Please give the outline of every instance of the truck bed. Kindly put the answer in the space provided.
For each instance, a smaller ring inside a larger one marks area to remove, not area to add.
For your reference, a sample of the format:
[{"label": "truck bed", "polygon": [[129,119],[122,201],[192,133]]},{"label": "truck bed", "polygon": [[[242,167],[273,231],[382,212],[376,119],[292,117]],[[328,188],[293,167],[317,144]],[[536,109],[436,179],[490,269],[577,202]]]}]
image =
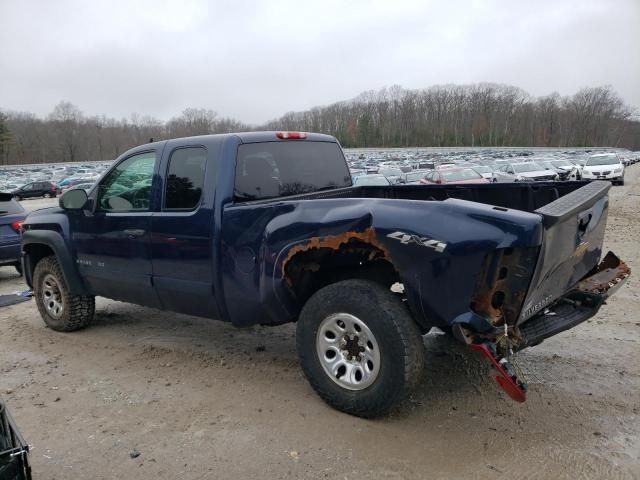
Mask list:
[{"label": "truck bed", "polygon": [[500,207],[532,212],[584,186],[590,182],[544,182],[539,183],[506,183],[451,185],[410,185],[388,186],[365,186],[337,189],[268,200],[266,202],[294,200],[349,198],[376,198],[433,201],[441,201],[451,198],[471,201]]}]

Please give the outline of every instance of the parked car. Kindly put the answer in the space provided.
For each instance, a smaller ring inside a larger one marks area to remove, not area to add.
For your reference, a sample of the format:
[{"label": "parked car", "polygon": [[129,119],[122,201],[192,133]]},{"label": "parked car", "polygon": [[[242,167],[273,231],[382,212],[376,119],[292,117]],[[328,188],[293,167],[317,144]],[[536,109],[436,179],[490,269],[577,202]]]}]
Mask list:
[{"label": "parked car", "polygon": [[420,184],[420,180],[421,180],[430,172],[433,170],[413,170],[413,171],[406,173],[403,178],[405,184]]},{"label": "parked car", "polygon": [[475,171],[479,173],[482,177],[488,180],[492,180],[493,176],[493,168],[483,165],[473,165],[471,168]]},{"label": "parked car", "polygon": [[448,168],[438,169],[427,173],[420,182],[422,184],[457,184],[488,183],[490,182],[479,173],[471,168],[462,168],[446,167]]},{"label": "parked car", "polygon": [[493,182],[516,182],[539,181],[555,181],[560,179],[559,175],[553,171],[548,170],[534,162],[525,162],[521,163],[513,163],[498,165],[493,174]]},{"label": "parked car", "polygon": [[390,184],[389,180],[384,175],[378,174],[373,174],[371,175],[363,175],[359,176],[354,179],[354,186],[389,186]]},{"label": "parked car", "polygon": [[[558,180],[560,181],[577,180],[577,169],[575,166],[571,169],[563,168],[556,166],[553,161],[549,160],[536,160],[536,164],[551,172],[553,172],[558,175]],[[573,171],[573,177],[571,175]]]},{"label": "parked car", "polygon": [[58,193],[58,187],[54,184],[50,182],[31,182],[11,192],[20,200],[27,198],[43,197],[47,198],[56,197]]},{"label": "parked car", "polygon": [[381,168],[378,173],[384,175],[389,181],[389,183],[393,185],[395,184],[399,184],[404,182],[404,172],[398,168]]},{"label": "parked car", "polygon": [[24,209],[14,197],[12,193],[0,193],[0,266],[14,266],[19,273],[22,273],[21,263],[20,259],[21,255],[21,249],[20,245],[21,239],[21,225],[26,217],[26,213]]},{"label": "parked car", "polygon": [[81,183],[73,186],[69,189],[82,189],[88,192],[95,184],[96,183]]},{"label": "parked car", "polygon": [[563,178],[561,172],[567,172],[567,174],[564,178],[567,180],[582,180],[582,166],[578,164],[565,159],[560,159],[558,160],[551,160],[551,163],[557,170],[562,179]]},{"label": "parked car", "polygon": [[71,180],[61,187],[61,193],[63,193],[70,189],[74,188],[78,185],[85,184],[90,183],[88,184],[93,184],[93,182],[87,182],[89,181],[85,178],[73,178],[75,179]]},{"label": "parked car", "polygon": [[622,162],[615,153],[594,154],[588,158],[583,169],[582,175],[585,180],[599,179],[600,180],[608,180],[615,184],[624,185],[624,178],[625,168]]},{"label": "parked car", "polygon": [[91,324],[97,296],[226,321],[238,326],[296,323],[296,344],[302,370],[318,394],[334,408],[367,418],[380,415],[399,402],[419,382],[425,361],[422,335],[434,326],[449,329],[462,343],[483,354],[495,368],[499,384],[514,400],[525,401],[527,387],[510,362],[511,354],[588,320],[627,279],[630,269],[611,252],[601,260],[607,214],[609,182],[591,182],[432,185],[412,189],[389,186],[354,187],[342,151],[334,136],[294,132],[253,132],[192,137],[146,144],[123,153],[88,196],[81,188],[64,193],[57,207],[30,212],[23,226],[23,270],[45,324],[55,331],[73,331]]}]

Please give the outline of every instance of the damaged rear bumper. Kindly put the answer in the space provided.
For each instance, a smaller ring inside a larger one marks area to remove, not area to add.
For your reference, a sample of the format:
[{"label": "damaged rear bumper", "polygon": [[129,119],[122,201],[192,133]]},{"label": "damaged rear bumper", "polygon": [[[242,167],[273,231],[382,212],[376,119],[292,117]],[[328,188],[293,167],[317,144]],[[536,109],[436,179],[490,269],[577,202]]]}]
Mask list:
[{"label": "damaged rear bumper", "polygon": [[504,336],[491,339],[487,338],[482,339],[477,337],[471,341],[469,336],[463,334],[462,329],[458,329],[457,337],[466,339],[472,349],[482,354],[492,365],[497,374],[495,379],[499,386],[515,401],[522,402],[526,400],[527,383],[517,376],[510,360],[513,353],[518,350],[541,343],[545,339],[576,326],[594,316],[607,299],[621,287],[630,275],[630,268],[610,251],[594,270],[584,278],[569,292],[558,299],[555,303],[516,328],[505,327]]},{"label": "damaged rear bumper", "polygon": [[520,325],[519,330],[521,341],[518,347],[520,349],[538,344],[545,339],[576,326],[594,316],[605,302],[607,298],[614,294],[624,283],[630,274],[630,268],[614,254],[610,251],[600,263],[593,273],[583,279],[569,292],[562,297],[550,307]]}]

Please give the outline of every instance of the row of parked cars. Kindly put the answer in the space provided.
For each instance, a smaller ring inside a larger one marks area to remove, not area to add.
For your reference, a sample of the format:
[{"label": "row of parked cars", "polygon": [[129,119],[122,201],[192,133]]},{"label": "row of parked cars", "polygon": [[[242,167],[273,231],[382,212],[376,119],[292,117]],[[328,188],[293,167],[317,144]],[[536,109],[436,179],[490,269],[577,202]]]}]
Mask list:
[{"label": "row of parked cars", "polygon": [[111,162],[94,162],[85,164],[6,167],[0,169],[0,192],[11,193],[19,199],[43,197],[47,198],[56,196],[71,188],[78,188],[89,189]]},{"label": "row of parked cars", "polygon": [[110,162],[96,162],[87,164],[47,165],[41,165],[6,167],[0,168],[0,266],[13,266],[21,274],[20,252],[21,226],[28,214],[19,202],[24,199],[35,198],[53,198],[70,189],[79,188],[90,189],[103,171],[107,168]]},{"label": "row of parked cars", "polygon": [[480,183],[549,181],[608,180],[615,184],[624,185],[624,167],[640,161],[640,152],[600,152],[559,152],[536,154],[519,152],[515,155],[503,154],[499,156],[485,152],[480,155],[469,154],[461,156],[454,153],[450,155],[440,155],[435,158],[397,158],[392,160],[371,158],[350,158],[349,162],[355,185],[439,184],[448,183]]}]

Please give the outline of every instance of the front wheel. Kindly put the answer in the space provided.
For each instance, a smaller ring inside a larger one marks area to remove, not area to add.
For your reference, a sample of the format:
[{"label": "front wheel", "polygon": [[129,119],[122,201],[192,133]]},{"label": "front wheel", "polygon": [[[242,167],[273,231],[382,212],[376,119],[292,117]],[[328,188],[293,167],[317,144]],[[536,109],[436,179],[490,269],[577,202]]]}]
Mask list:
[{"label": "front wheel", "polygon": [[424,362],[424,348],[420,331],[402,301],[395,294],[376,283],[364,280],[347,280],[332,284],[318,291],[308,300],[301,312],[297,326],[297,349],[303,371],[312,386],[324,401],[338,410],[354,415],[367,418],[382,415],[404,398],[419,381]]},{"label": "front wheel", "polygon": [[72,295],[69,291],[60,267],[55,256],[49,256],[40,260],[36,265],[33,276],[34,294],[39,312],[46,325],[53,330],[67,332],[77,330],[85,327],[91,323],[95,309],[95,300],[93,296],[77,295]]}]

